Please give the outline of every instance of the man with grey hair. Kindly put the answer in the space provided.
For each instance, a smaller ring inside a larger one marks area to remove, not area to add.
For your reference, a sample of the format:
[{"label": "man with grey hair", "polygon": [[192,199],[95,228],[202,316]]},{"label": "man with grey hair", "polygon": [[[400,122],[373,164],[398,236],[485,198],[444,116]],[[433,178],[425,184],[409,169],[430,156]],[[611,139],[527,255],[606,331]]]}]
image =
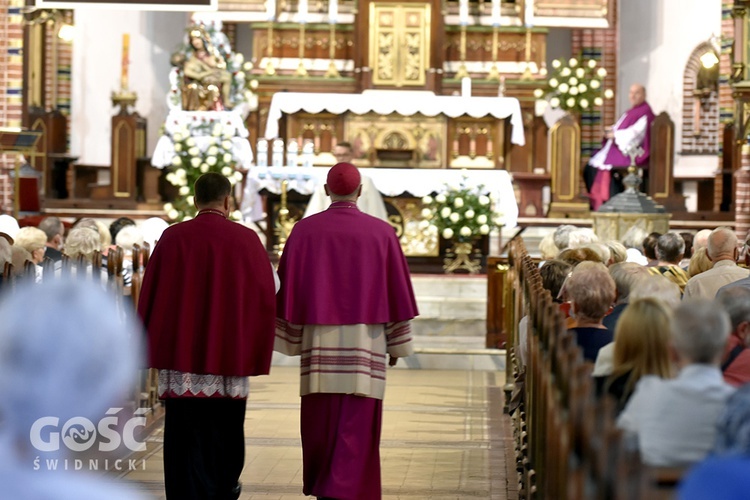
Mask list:
[{"label": "man with grey hair", "polygon": [[569,240],[571,232],[577,229],[577,227],[569,224],[565,224],[560,226],[556,228],[553,234],[553,239],[554,243],[558,250],[558,254],[563,251],[569,248]]},{"label": "man with grey hair", "polygon": [[716,297],[716,302],[726,311],[730,318],[732,330],[729,337],[722,360],[722,369],[725,382],[737,387],[750,381],[750,350],[746,349],[750,341],[750,289],[743,287],[739,287],[728,285],[719,290]]},{"label": "man with grey hair", "polygon": [[677,309],[672,323],[670,348],[677,359],[679,374],[675,379],[667,380],[650,375],[641,378],[630,401],[618,419],[617,424],[627,435],[636,437],[643,462],[653,466],[685,466],[702,460],[713,445],[717,420],[734,388],[724,382],[719,366],[731,325],[727,313],[712,301],[701,299],[682,302]]},{"label": "man with grey hair", "polygon": [[656,265],[648,268],[649,272],[654,275],[661,275],[678,285],[682,294],[690,276],[679,266],[684,254],[685,246],[684,240],[678,233],[672,232],[668,232],[660,236],[657,240],[655,250],[658,262]]},{"label": "man with grey hair", "polygon": [[737,266],[736,261],[739,253],[738,248],[738,240],[733,230],[728,227],[719,227],[711,232],[708,238],[707,253],[708,258],[714,263],[712,268],[691,278],[687,283],[684,292],[684,298],[699,297],[713,299],[720,288],[725,285],[749,276],[750,271]]},{"label": "man with grey hair", "polygon": [[46,234],[47,240],[47,250],[45,254],[45,257],[57,262],[62,259],[62,251],[64,240],[65,227],[61,220],[58,217],[51,216],[43,218],[37,227]]}]

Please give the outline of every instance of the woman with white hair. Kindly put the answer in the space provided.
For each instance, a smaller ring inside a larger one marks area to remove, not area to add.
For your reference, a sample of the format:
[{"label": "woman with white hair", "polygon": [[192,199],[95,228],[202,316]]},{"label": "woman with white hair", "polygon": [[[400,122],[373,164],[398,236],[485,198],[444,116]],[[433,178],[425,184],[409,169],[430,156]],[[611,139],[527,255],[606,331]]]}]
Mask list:
[{"label": "woman with white hair", "polygon": [[[121,500],[141,498],[134,493],[79,471],[74,472],[71,459],[70,473],[63,465],[72,438],[65,430],[72,422],[85,427],[86,422],[98,422],[109,408],[122,406],[120,399],[135,381],[138,367],[140,332],[136,324],[121,321],[113,298],[90,283],[62,278],[34,286],[19,285],[13,293],[5,295],[0,302],[0,396],[2,422],[0,429],[0,481],[3,499],[24,500],[51,498],[66,500]],[[50,439],[52,430],[60,433],[57,445]],[[50,463],[59,463],[57,470],[51,470]],[[46,430],[39,430],[40,422],[45,422]],[[96,428],[88,443],[93,444]],[[78,439],[74,444],[85,445]]]}]

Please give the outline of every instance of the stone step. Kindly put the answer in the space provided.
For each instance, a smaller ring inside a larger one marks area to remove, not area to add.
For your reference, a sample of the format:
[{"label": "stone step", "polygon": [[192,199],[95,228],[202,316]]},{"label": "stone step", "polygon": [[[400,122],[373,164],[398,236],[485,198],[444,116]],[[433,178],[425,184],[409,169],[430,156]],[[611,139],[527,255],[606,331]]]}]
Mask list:
[{"label": "stone step", "polygon": [[417,296],[416,299],[420,314],[420,319],[440,319],[445,321],[456,320],[480,320],[484,321],[486,317],[487,302],[486,297],[477,298],[444,297],[426,296]]},{"label": "stone step", "polygon": [[485,275],[468,276],[454,275],[417,275],[413,274],[411,278],[416,297],[424,296],[456,298],[486,298],[487,288],[487,280]]}]

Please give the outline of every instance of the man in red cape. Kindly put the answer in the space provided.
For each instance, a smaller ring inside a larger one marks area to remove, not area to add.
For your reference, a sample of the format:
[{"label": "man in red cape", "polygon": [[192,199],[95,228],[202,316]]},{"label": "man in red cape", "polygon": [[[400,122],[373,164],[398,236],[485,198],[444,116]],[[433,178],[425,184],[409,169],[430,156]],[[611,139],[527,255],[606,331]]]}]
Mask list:
[{"label": "man in red cape", "polygon": [[239,477],[244,465],[244,420],[249,387],[248,376],[269,374],[274,337],[275,293],[274,272],[265,249],[254,231],[227,219],[231,183],[218,173],[208,173],[201,176],[195,183],[195,204],[199,211],[195,219],[172,226],[164,231],[147,266],[137,310],[147,330],[150,366],[159,370],[159,394],[165,401],[164,448],[165,485],[167,498],[179,500],[236,499],[240,493]]},{"label": "man in red cape", "polygon": [[328,173],[325,189],[333,202],[328,209],[297,222],[284,248],[279,267],[281,286],[278,298],[275,350],[288,355],[301,355],[301,433],[303,453],[303,493],[321,498],[364,500],[381,498],[381,486],[379,449],[387,354],[392,367],[398,358],[412,354],[410,320],[418,314],[406,261],[394,230],[388,223],[363,213],[357,208],[356,201],[361,191],[361,179],[357,168],[348,163],[337,163]]}]

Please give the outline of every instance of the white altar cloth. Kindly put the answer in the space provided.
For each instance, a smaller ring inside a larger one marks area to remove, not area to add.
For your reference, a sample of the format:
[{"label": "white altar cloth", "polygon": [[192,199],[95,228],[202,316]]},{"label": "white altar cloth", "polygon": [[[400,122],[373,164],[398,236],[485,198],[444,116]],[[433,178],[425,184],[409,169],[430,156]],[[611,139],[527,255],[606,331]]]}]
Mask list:
[{"label": "white altar cloth", "polygon": [[[417,197],[444,191],[445,186],[459,187],[462,181],[470,188],[482,185],[494,202],[495,212],[499,215],[503,225],[510,228],[517,225],[518,209],[513,189],[511,176],[504,170],[409,169],[369,168],[360,168],[361,174],[370,178],[379,192],[384,196],[395,197],[407,192]],[[313,194],[317,185],[325,182],[329,168],[323,167],[253,167],[248,174],[243,197],[243,213],[246,219],[257,221],[263,219],[262,201],[258,191],[265,189],[276,194],[280,193],[282,180],[288,180],[288,189],[305,195]]]},{"label": "white altar cloth", "polygon": [[278,92],[273,95],[266,126],[265,139],[273,139],[278,137],[278,121],[284,113],[290,114],[300,111],[311,113],[318,113],[325,111],[336,114],[351,112],[359,115],[371,112],[386,115],[393,113],[408,116],[418,113],[428,116],[443,114],[452,118],[466,115],[476,118],[490,115],[500,119],[511,118],[511,142],[521,146],[525,145],[525,139],[520,105],[517,98],[445,96],[436,96],[429,92],[407,91],[382,91],[378,90],[357,94]]}]

